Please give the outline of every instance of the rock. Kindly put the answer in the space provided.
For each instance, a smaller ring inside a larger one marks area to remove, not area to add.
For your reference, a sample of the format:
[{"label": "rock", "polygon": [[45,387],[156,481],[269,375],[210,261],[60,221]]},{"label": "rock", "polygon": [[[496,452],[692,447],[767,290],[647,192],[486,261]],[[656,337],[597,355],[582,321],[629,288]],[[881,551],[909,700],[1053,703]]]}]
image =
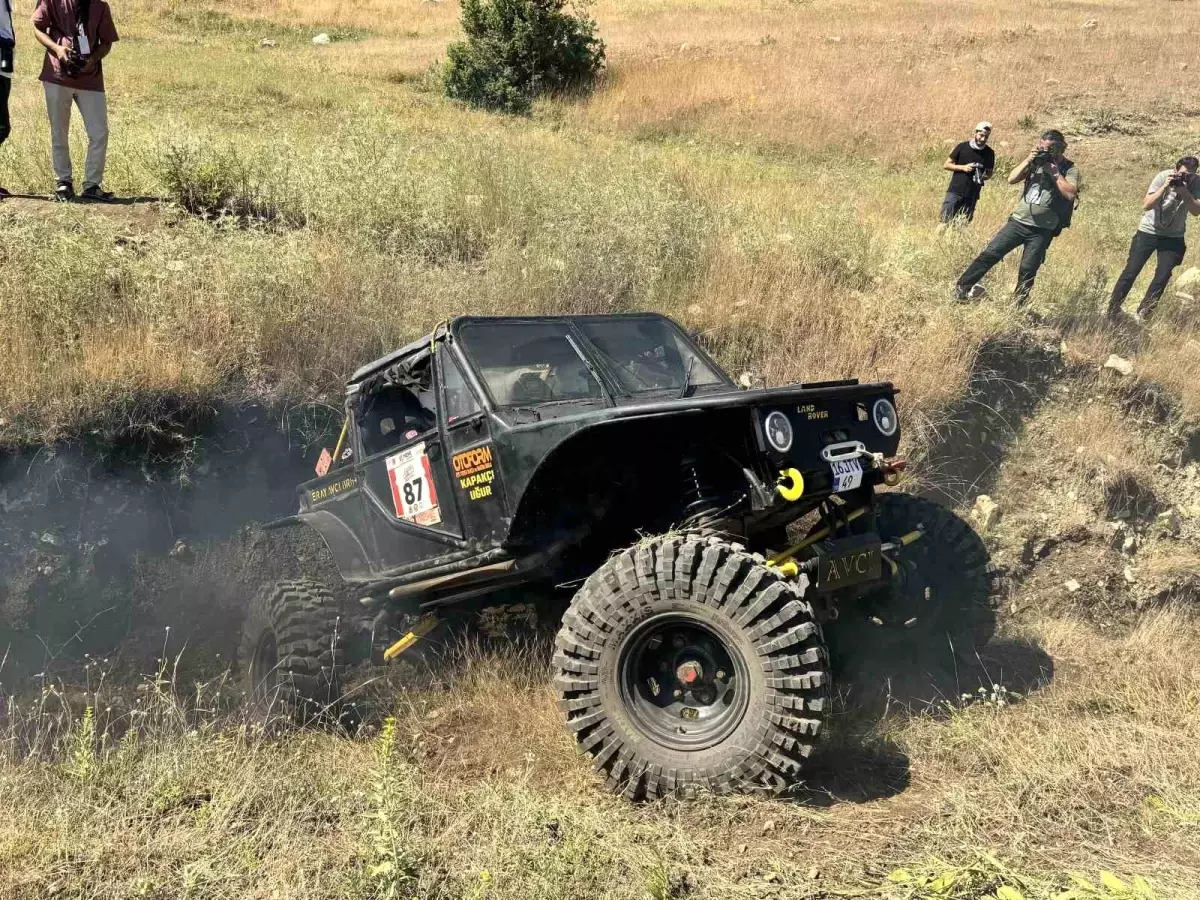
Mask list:
[{"label": "rock", "polygon": [[1082,585],[1076,579],[1069,579],[1064,584],[1064,586],[1069,593],[1076,593],[1081,589]]},{"label": "rock", "polygon": [[1178,537],[1182,528],[1182,520],[1179,512],[1175,507],[1157,516],[1156,523],[1161,531],[1167,535],[1173,537]]},{"label": "rock", "polygon": [[1098,21],[1094,19],[1089,19],[1082,24],[1082,29],[1086,31],[1090,31],[1096,29],[1098,26]]},{"label": "rock", "polygon": [[312,44],[317,45],[329,45],[332,41],[330,37],[327,33],[321,33],[313,37]]},{"label": "rock", "polygon": [[1133,374],[1133,365],[1127,360],[1115,354],[1113,354],[1108,357],[1102,368],[1113,370],[1123,376],[1128,376]]},{"label": "rock", "polygon": [[978,524],[981,532],[987,533],[1000,520],[1001,512],[999,505],[993,501],[989,495],[979,495],[976,500],[971,514]]},{"label": "rock", "polygon": [[776,820],[770,819],[765,821],[762,827],[762,831],[764,834],[769,833],[774,831],[776,827]]},{"label": "rock", "polygon": [[817,866],[813,866],[808,870],[807,875],[808,880],[815,880],[819,879],[820,875],[820,871]]},{"label": "rock", "polygon": [[47,531],[40,535],[39,540],[40,543],[55,548],[60,548],[62,544],[61,538],[51,532]]},{"label": "rock", "polygon": [[267,38],[263,38],[260,42],[259,46],[263,48],[273,48],[277,46],[277,41]]},{"label": "rock", "polygon": [[1179,275],[1175,283],[1176,290],[1192,292],[1200,288],[1200,267],[1192,266],[1187,269]]},{"label": "rock", "polygon": [[1133,570],[1130,566],[1125,566],[1123,574],[1127,583],[1132,584],[1136,583],[1137,578]]},{"label": "rock", "polygon": [[172,558],[185,561],[192,559],[193,555],[189,546],[183,540],[177,540],[174,546],[169,552],[169,556]]},{"label": "rock", "polygon": [[1121,551],[1126,554],[1131,555],[1136,552],[1138,544],[1137,536],[1132,533],[1128,533],[1125,537],[1121,545]]}]

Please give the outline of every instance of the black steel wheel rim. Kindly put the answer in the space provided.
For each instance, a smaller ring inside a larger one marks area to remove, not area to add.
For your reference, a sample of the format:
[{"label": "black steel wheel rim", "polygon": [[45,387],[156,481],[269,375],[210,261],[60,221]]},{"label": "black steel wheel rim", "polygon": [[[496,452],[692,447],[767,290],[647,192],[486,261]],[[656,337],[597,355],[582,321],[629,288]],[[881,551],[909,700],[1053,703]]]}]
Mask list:
[{"label": "black steel wheel rim", "polygon": [[749,705],[749,670],[743,654],[710,625],[686,613],[673,612],[656,615],[639,624],[623,643],[618,660],[618,678],[621,700],[636,728],[659,745],[675,751],[696,751],[709,748],[728,738],[739,727]]},{"label": "black steel wheel rim", "polygon": [[268,629],[262,633],[255,647],[250,666],[251,687],[253,695],[256,699],[265,699],[278,684],[278,655],[276,639],[272,630]]}]

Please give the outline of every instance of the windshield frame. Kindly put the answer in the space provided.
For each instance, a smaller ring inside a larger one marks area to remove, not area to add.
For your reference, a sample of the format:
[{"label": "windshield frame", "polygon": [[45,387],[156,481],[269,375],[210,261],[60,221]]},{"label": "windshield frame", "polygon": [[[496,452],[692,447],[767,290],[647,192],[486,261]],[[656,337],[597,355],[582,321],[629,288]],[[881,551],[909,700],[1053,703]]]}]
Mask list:
[{"label": "windshield frame", "polygon": [[[460,360],[468,366],[483,401],[489,410],[536,409],[566,405],[612,407],[620,402],[658,400],[664,395],[673,397],[679,391],[671,388],[655,388],[633,392],[610,370],[614,363],[586,334],[580,323],[625,322],[639,320],[652,320],[670,330],[678,340],[716,376],[716,382],[692,383],[689,396],[718,389],[727,390],[737,387],[724,369],[682,328],[672,318],[656,313],[621,313],[606,315],[569,316],[505,316],[501,317],[467,316],[457,318],[450,323],[450,332]],[[600,385],[601,396],[593,398],[575,398],[554,400],[538,403],[498,404],[472,350],[468,334],[465,339],[461,331],[465,327],[493,325],[557,325],[563,328],[563,336],[580,356]]]}]

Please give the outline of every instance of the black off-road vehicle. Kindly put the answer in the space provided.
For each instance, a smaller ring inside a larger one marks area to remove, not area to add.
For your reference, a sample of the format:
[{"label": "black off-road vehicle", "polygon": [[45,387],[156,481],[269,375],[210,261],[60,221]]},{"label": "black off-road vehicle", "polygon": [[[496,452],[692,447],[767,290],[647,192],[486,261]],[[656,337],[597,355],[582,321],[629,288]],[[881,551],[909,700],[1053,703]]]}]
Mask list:
[{"label": "black off-road vehicle", "polygon": [[737,385],[673,320],[657,315],[454,319],[423,338],[356,371],[348,383],[345,426],[334,454],[322,453],[319,478],[302,486],[299,513],[271,525],[306,524],[319,532],[360,601],[342,610],[329,588],[305,580],[272,585],[253,601],[241,649],[255,698],[279,697],[311,712],[335,707],[350,637],[366,630],[389,659],[404,651],[430,626],[412,617],[472,601],[487,603],[546,586],[578,585],[557,637],[553,680],[568,728],[610,785],[632,797],[654,797],[685,789],[783,788],[796,781],[828,714],[830,671],[823,627],[840,616],[897,636],[887,652],[926,642],[970,652],[989,618],[988,558],[979,537],[948,509],[902,493],[876,491],[899,481],[904,463],[895,458],[901,434],[892,385],[845,380],[756,390]]}]

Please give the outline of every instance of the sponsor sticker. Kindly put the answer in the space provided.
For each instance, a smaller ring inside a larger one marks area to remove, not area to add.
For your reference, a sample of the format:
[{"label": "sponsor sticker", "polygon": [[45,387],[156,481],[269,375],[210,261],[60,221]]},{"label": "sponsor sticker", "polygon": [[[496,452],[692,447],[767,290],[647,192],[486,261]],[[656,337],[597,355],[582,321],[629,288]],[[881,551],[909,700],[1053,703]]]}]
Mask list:
[{"label": "sponsor sticker", "polygon": [[491,445],[482,446],[462,452],[452,457],[452,467],[460,489],[466,492],[469,500],[474,501],[492,496],[495,475]]},{"label": "sponsor sticker", "polygon": [[425,526],[441,524],[442,520],[430,464],[423,441],[385,459],[396,515],[400,518]]}]

